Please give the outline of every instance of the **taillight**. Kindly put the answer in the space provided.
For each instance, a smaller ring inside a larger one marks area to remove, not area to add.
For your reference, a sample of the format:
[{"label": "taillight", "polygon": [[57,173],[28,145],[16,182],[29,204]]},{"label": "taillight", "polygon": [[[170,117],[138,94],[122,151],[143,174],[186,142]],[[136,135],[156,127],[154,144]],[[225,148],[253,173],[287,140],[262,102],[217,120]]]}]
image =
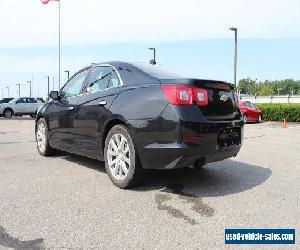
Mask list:
[{"label": "taillight", "polygon": [[206,89],[199,88],[195,88],[187,86],[165,85],[166,86],[161,86],[163,92],[166,98],[169,102],[170,103],[174,105],[193,105],[195,101],[195,103],[200,106],[206,106],[208,103],[208,94]]},{"label": "taillight", "polygon": [[200,88],[193,88],[194,97],[195,101],[198,106],[207,106],[208,104],[208,93],[206,89]]},{"label": "taillight", "polygon": [[169,86],[163,86],[161,87],[164,94],[167,99],[171,104],[176,105],[192,105],[193,103],[193,97],[192,88],[185,86],[173,86],[167,85]]}]

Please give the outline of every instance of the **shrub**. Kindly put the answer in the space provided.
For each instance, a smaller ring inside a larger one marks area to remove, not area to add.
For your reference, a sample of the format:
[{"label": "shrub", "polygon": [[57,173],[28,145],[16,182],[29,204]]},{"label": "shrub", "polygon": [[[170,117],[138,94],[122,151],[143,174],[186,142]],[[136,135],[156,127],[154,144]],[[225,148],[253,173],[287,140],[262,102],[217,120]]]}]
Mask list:
[{"label": "shrub", "polygon": [[300,122],[300,104],[277,104],[273,103],[275,104],[256,104],[257,108],[259,108],[262,112],[262,119],[266,121],[281,121],[285,118],[290,122]]}]

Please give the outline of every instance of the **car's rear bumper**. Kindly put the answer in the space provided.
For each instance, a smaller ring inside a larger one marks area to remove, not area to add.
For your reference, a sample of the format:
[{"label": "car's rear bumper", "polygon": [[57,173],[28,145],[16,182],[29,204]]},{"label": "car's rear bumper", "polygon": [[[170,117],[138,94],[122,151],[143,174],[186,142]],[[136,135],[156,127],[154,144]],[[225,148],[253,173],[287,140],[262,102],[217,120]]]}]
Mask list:
[{"label": "car's rear bumper", "polygon": [[243,132],[243,127],[235,127],[236,130],[240,131],[240,140],[229,140],[225,143],[220,140],[220,134],[216,132],[201,134],[201,138],[197,141],[176,143],[163,144],[155,143],[146,145],[141,151],[143,168],[152,169],[168,169],[186,167],[194,164],[198,160],[206,163],[224,160],[225,159],[236,156],[240,150],[242,144]]}]

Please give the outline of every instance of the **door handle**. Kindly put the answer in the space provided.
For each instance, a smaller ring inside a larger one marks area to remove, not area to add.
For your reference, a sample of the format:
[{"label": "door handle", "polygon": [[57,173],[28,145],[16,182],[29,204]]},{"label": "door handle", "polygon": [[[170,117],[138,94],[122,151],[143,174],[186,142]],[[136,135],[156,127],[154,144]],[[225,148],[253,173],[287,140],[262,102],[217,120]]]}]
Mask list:
[{"label": "door handle", "polygon": [[103,106],[107,104],[108,103],[104,100],[99,102],[99,106]]},{"label": "door handle", "polygon": [[70,111],[74,110],[74,107],[68,107],[67,110]]}]

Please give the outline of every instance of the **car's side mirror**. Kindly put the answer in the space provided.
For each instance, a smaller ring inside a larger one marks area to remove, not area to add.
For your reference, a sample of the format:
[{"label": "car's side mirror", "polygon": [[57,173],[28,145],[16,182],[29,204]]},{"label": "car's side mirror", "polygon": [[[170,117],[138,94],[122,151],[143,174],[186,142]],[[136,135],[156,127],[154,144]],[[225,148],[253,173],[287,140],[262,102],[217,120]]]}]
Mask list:
[{"label": "car's side mirror", "polygon": [[50,94],[50,98],[55,100],[59,99],[59,92],[57,91],[51,91]]}]

